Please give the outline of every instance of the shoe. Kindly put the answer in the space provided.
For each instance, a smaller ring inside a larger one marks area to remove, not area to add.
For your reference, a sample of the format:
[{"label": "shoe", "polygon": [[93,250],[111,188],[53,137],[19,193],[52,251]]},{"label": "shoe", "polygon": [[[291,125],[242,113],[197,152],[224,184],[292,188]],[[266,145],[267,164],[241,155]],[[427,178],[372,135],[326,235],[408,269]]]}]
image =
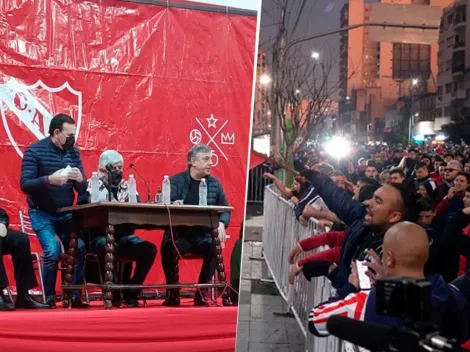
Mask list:
[{"label": "shoe", "polygon": [[209,307],[210,305],[210,303],[206,300],[204,296],[204,292],[201,290],[197,290],[197,291],[194,298],[194,306]]},{"label": "shoe", "polygon": [[55,301],[55,297],[53,296],[47,296],[46,299],[45,305],[46,304],[51,308],[55,309],[57,307]]},{"label": "shoe", "polygon": [[123,303],[129,307],[139,307],[138,297],[136,294],[132,294],[132,293],[130,294],[124,294],[123,297]]},{"label": "shoe", "polygon": [[167,296],[165,300],[162,305],[164,306],[173,307],[180,306],[180,297],[179,290],[178,290],[171,289],[167,290]]},{"label": "shoe", "polygon": [[16,302],[15,303],[15,307],[18,309],[50,309],[51,307],[47,304],[41,303],[28,294],[27,295],[21,296],[17,296]]},{"label": "shoe", "polygon": [[121,307],[121,292],[119,291],[113,291],[112,298],[112,305],[117,308]]},{"label": "shoe", "polygon": [[81,309],[85,309],[90,308],[90,305],[87,304],[81,301],[82,300],[78,297],[73,297],[71,300],[71,307],[74,308]]},{"label": "shoe", "polygon": [[15,311],[15,307],[11,301],[4,296],[1,289],[0,290],[0,311]]}]

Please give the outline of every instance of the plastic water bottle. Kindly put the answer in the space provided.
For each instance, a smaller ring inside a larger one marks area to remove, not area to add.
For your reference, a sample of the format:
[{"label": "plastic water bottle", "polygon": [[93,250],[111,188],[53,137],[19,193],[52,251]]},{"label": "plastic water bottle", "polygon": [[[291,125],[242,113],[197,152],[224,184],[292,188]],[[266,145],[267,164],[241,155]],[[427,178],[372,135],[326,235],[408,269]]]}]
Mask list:
[{"label": "plastic water bottle", "polygon": [[92,172],[92,175],[90,183],[91,203],[96,203],[100,201],[99,186],[99,178],[97,172]]},{"label": "plastic water bottle", "polygon": [[134,177],[134,175],[130,174],[132,175],[129,175],[128,185],[129,195],[129,202],[137,203],[137,198],[136,181]]},{"label": "plastic water bottle", "polygon": [[171,204],[171,183],[169,177],[170,176],[165,175],[163,180],[162,187],[162,202],[165,204]]},{"label": "plastic water bottle", "polygon": [[159,186],[157,191],[155,199],[155,203],[160,204],[163,202],[163,197],[162,188],[163,187]]},{"label": "plastic water bottle", "polygon": [[199,205],[202,206],[207,206],[207,186],[206,179],[204,178],[202,178],[200,183],[199,186]]}]

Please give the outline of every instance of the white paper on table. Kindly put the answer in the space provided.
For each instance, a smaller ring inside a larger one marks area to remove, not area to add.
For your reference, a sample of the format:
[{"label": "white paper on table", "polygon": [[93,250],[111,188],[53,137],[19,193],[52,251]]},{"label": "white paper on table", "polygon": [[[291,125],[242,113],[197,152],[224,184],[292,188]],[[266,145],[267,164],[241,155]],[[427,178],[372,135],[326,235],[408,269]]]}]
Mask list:
[{"label": "white paper on table", "polygon": [[71,168],[69,164],[65,169],[62,170],[61,175],[62,176],[68,177],[69,174],[72,168]]},{"label": "white paper on table", "polygon": [[370,290],[371,288],[371,284],[370,279],[366,274],[366,273],[369,269],[365,261],[362,261],[356,260],[357,267],[359,280],[359,285],[361,290]]}]

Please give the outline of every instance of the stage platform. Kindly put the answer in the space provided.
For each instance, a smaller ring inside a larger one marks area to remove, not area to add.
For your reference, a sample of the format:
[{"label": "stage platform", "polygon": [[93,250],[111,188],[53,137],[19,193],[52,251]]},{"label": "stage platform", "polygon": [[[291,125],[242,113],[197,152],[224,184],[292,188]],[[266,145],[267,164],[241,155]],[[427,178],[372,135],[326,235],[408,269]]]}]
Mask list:
[{"label": "stage platform", "polygon": [[181,307],[172,308],[162,307],[162,300],[148,302],[148,307],[104,309],[102,302],[94,302],[91,309],[84,310],[56,308],[52,310],[32,311],[20,310],[13,312],[0,312],[0,350],[7,352],[24,352],[28,351],[43,352],[65,351],[70,352],[80,351],[101,352],[109,351],[118,352],[153,352],[157,351],[194,352],[204,351],[233,352],[235,347],[237,316],[237,307],[193,307],[191,299],[184,299]]}]

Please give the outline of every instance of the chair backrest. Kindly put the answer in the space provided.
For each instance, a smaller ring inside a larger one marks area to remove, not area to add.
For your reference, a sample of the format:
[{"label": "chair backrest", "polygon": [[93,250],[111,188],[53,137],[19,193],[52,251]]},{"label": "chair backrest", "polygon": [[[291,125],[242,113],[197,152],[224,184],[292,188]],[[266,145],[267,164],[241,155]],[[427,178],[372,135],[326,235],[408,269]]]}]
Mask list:
[{"label": "chair backrest", "polygon": [[19,214],[19,215],[21,227],[22,232],[32,236],[36,236],[35,232],[33,230],[32,225],[30,219],[28,215],[23,214],[23,213],[20,209]]},{"label": "chair backrest", "polygon": [[[28,215],[24,214],[20,209],[19,213],[20,223],[22,232],[27,234],[30,237],[31,249],[32,252],[42,252],[42,246],[38,245],[38,240],[36,234],[33,229],[32,226],[31,221]],[[62,242],[57,238],[59,242],[61,249],[61,253],[65,252]]]}]

